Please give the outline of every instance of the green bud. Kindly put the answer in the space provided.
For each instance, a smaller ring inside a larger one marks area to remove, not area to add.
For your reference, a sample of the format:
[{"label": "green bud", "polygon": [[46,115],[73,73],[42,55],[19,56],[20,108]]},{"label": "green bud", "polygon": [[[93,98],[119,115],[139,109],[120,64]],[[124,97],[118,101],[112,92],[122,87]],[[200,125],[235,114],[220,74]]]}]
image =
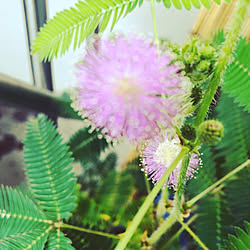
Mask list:
[{"label": "green bud", "polygon": [[182,136],[186,139],[192,141],[194,141],[196,138],[196,131],[195,129],[191,124],[187,123],[183,125],[181,129]]},{"label": "green bud", "polygon": [[205,60],[203,60],[197,65],[196,70],[201,72],[208,71],[210,67],[210,65],[211,65],[209,61]]},{"label": "green bud", "polygon": [[215,54],[215,50],[212,46],[208,45],[207,46],[203,45],[200,47],[200,51],[199,51],[202,56],[207,57],[213,57]]},{"label": "green bud", "polygon": [[203,122],[202,122],[198,128],[197,132],[198,136],[198,137],[201,142],[202,143],[210,145],[214,145],[218,143],[222,138],[224,133],[224,127],[222,123],[218,121],[214,120],[208,120]]}]

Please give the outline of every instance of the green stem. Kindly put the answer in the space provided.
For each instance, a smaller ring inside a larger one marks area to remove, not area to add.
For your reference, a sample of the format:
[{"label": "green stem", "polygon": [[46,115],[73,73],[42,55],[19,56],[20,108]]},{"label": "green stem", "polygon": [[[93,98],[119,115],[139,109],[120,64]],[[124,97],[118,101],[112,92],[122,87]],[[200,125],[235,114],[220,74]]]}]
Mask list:
[{"label": "green stem", "polygon": [[188,168],[190,158],[190,154],[186,154],[184,157],[180,171],[179,177],[178,179],[177,190],[175,194],[174,202],[174,208],[176,213],[177,219],[180,213],[181,214],[183,211],[182,206],[182,198],[184,190],[185,183],[187,170]]},{"label": "green stem", "polygon": [[154,232],[150,237],[149,239],[148,237],[148,244],[151,245],[157,242],[162,235],[163,234],[176,222],[177,218],[176,219],[176,214],[172,213],[171,214],[168,219],[165,220],[155,232],[154,230]]},{"label": "green stem", "polygon": [[[178,238],[180,234],[184,231],[184,227],[182,226],[164,245],[161,249],[162,250],[168,249],[168,248],[174,240]],[[186,224],[189,225],[194,221],[195,221],[198,216],[196,213],[195,215],[191,217]]]},{"label": "green stem", "polygon": [[67,224],[60,224],[60,227],[63,228],[67,228],[80,231],[87,233],[93,234],[105,237],[117,239],[120,239],[120,237],[115,235],[103,232],[96,231],[92,230],[79,227]]},{"label": "green stem", "polygon": [[189,150],[188,148],[184,147],[183,147],[181,151],[173,162],[164,174],[162,178],[160,180],[155,186],[144,202],[135,216],[131,224],[126,231],[125,234],[119,242],[115,249],[120,250],[125,249],[130,239],[134,233],[153,201],[156,196],[161,189],[164,184],[167,180],[169,176],[179,162]]},{"label": "green stem", "polygon": [[202,248],[202,249],[207,250],[209,250],[205,245],[194,232],[190,229],[188,225],[181,220],[178,220],[179,222],[182,226],[195,240]]},{"label": "green stem", "polygon": [[153,23],[154,30],[155,40],[157,44],[159,41],[158,33],[157,28],[156,20],[155,9],[155,4],[154,0],[150,0],[151,8]]},{"label": "green stem", "polygon": [[49,116],[56,117],[58,116],[66,118],[79,119],[80,121],[81,117],[71,108],[71,101],[57,96],[51,92],[33,87],[21,81],[2,74],[0,74],[0,100],[6,104],[17,105],[27,109],[48,114]]},{"label": "green stem", "polygon": [[171,214],[169,218],[163,222],[159,228],[155,231],[154,232],[148,240],[148,243],[151,245],[158,241],[162,235],[163,234],[171,227],[176,220],[181,218],[182,210],[182,197],[184,190],[186,175],[190,158],[190,154],[186,154],[184,157],[180,171],[179,178],[178,176],[177,190],[175,194],[174,203],[174,207]]},{"label": "green stem", "polygon": [[146,175],[144,175],[144,179],[147,192],[148,195],[151,191],[150,186],[148,179]]},{"label": "green stem", "polygon": [[196,196],[192,199],[186,203],[186,207],[188,208],[190,207],[200,199],[206,195],[223,182],[225,181],[238,172],[249,165],[250,165],[250,159],[247,160],[247,161],[239,166],[229,173],[212,185]]},{"label": "green stem", "polygon": [[203,101],[197,114],[194,124],[197,128],[201,122],[205,119],[207,112],[222,78],[227,65],[229,63],[239,35],[240,31],[243,26],[244,21],[250,1],[248,0],[240,0],[237,5],[230,29],[227,36],[223,46],[221,50],[220,49],[220,54],[216,68],[204,97]]}]

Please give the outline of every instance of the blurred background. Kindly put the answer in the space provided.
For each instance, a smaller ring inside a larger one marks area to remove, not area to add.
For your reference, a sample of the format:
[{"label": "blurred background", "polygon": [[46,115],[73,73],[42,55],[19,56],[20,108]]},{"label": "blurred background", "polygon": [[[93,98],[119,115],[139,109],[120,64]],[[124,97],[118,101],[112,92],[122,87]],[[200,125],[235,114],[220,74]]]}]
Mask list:
[{"label": "blurred background", "polygon": [[[51,97],[58,96],[64,91],[73,87],[75,83],[74,72],[74,66],[84,52],[86,44],[86,42],[82,44],[80,48],[73,52],[72,47],[64,56],[45,63],[41,62],[36,55],[30,55],[30,49],[32,42],[38,31],[48,19],[53,17],[56,13],[75,4],[77,0],[12,0],[10,1],[0,0],[0,27],[1,32],[0,53],[0,184],[16,185],[24,178],[23,174],[20,170],[23,166],[22,141],[24,137],[25,127],[25,123],[28,117],[35,114],[30,108],[29,96],[24,96],[22,90],[29,90],[31,94],[38,90],[44,93],[45,101]],[[189,35],[194,34],[198,34],[204,39],[210,39],[208,38],[229,23],[234,6],[237,1],[235,0],[231,5],[223,4],[220,6],[213,4],[210,10],[193,8],[189,11],[185,10],[178,10],[174,7],[167,9],[160,3],[156,3],[156,15],[158,29],[160,37],[169,39],[172,42],[176,42],[182,44]],[[153,29],[150,5],[149,1],[145,0],[141,8],[137,8],[125,18],[120,20],[115,27],[114,31],[122,32],[126,34],[131,32],[146,35],[153,36]],[[60,118],[58,122],[59,131],[61,132],[66,140],[78,129],[82,126],[82,122],[68,119]],[[118,165],[122,166],[133,150],[126,142],[115,149],[119,154],[118,161]],[[5,92],[1,92],[9,84],[15,87],[13,97],[5,100]],[[242,31],[249,36],[250,25],[248,17],[248,21]],[[108,27],[103,36],[109,36],[109,28]],[[21,93],[17,101],[16,94]]]}]

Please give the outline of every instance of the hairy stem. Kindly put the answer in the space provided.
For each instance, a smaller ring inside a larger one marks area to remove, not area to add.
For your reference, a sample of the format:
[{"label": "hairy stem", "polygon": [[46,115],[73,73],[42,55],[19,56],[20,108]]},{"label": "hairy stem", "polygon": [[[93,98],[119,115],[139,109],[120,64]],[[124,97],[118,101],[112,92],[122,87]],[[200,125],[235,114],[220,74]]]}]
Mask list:
[{"label": "hairy stem", "polygon": [[110,238],[119,239],[120,239],[120,237],[115,235],[103,232],[101,232],[93,230],[83,228],[67,224],[63,224],[65,223],[59,225],[61,226],[59,227],[63,228],[67,228],[80,231],[88,233],[97,235]]},{"label": "hairy stem", "polygon": [[174,208],[176,213],[177,219],[180,213],[181,214],[183,212],[182,209],[182,197],[184,190],[186,175],[189,163],[190,157],[190,152],[188,155],[187,153],[184,157],[180,171],[179,177],[178,179],[177,190],[175,194],[174,203]]},{"label": "hairy stem", "polygon": [[203,101],[198,112],[195,120],[194,125],[198,127],[201,122],[205,119],[207,112],[222,78],[227,65],[230,61],[232,54],[236,44],[239,33],[243,25],[249,4],[250,0],[240,0],[237,5],[232,22],[231,26],[223,46],[219,53],[220,54],[216,68],[204,97]]},{"label": "hairy stem", "polygon": [[156,0],[150,0],[151,8],[153,22],[154,32],[155,40],[157,44],[159,41],[158,33],[157,28],[156,20],[155,9],[155,3],[154,1]]},{"label": "hairy stem", "polygon": [[181,206],[183,191],[184,193],[185,180],[189,162],[190,158],[190,154],[186,154],[184,157],[180,171],[179,178],[178,176],[177,190],[175,194],[174,203],[174,207],[172,210],[170,217],[162,223],[160,227],[155,231],[153,233],[149,239],[148,240],[149,245],[156,243],[160,238],[173,224],[177,219],[181,219],[182,209],[182,204]]},{"label": "hairy stem", "polygon": [[189,150],[187,147],[183,147],[181,151],[176,158],[172,163],[158,183],[155,186],[144,202],[135,216],[131,224],[126,231],[125,234],[119,242],[115,249],[120,250],[125,249],[130,239],[133,235],[138,226],[152,203],[154,199],[168,178],[171,173],[179,162],[185,155]]},{"label": "hairy stem", "polygon": [[205,245],[194,232],[190,229],[188,225],[181,220],[178,220],[179,222],[182,226],[195,240],[201,247],[201,248],[205,250],[209,250]]},{"label": "hairy stem", "polygon": [[230,172],[222,178],[206,189],[192,199],[186,203],[186,207],[190,207],[200,199],[206,195],[214,189],[223,182],[225,181],[238,172],[244,168],[250,165],[250,159],[247,160],[247,161],[236,168]]}]

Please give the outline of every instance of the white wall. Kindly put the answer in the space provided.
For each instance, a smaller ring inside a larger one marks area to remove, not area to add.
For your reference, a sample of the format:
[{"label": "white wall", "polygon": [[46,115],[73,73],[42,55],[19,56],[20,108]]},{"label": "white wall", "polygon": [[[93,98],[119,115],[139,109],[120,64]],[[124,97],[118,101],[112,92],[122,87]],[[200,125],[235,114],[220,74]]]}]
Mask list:
[{"label": "white wall", "polygon": [[22,2],[21,0],[0,0],[0,72],[22,80],[31,84],[32,82],[31,74],[30,70],[29,57],[27,45],[26,34],[24,22],[24,18]]},{"label": "white wall", "polygon": [[[31,76],[29,70],[28,50],[26,43],[22,5],[20,0],[0,0],[0,18],[1,40],[0,53],[0,72],[2,72],[31,83]],[[174,8],[168,9],[157,3],[156,8],[157,22],[159,34],[162,37],[166,37],[175,42],[182,43],[188,35],[195,20],[198,14],[199,10],[193,9],[190,11],[183,10],[181,11]],[[77,62],[84,50],[84,43],[79,50],[73,52],[71,48],[63,57],[53,60],[54,84],[56,90],[62,90],[66,88],[70,88],[74,83],[74,64]],[[124,19],[121,19],[115,27],[114,31],[121,31],[125,33],[131,32],[142,33],[146,35],[153,35],[153,30],[150,6],[149,2],[144,0],[142,7],[136,9]],[[49,17],[51,18],[56,12],[73,5],[77,0],[47,0],[48,4]],[[105,30],[106,37],[110,33]]]}]

